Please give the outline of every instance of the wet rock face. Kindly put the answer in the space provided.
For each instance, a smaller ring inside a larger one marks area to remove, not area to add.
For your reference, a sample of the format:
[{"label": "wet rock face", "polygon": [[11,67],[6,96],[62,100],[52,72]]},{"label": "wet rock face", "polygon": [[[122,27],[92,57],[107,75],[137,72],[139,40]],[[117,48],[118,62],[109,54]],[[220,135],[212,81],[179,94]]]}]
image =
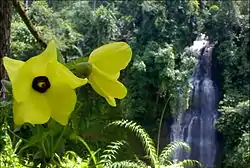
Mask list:
[{"label": "wet rock face", "polygon": [[[205,168],[215,168],[216,156],[218,154],[217,141],[217,133],[215,127],[215,122],[218,117],[217,105],[218,97],[217,93],[215,89],[216,84],[212,81],[211,77],[212,69],[212,56],[213,50],[215,43],[210,43],[207,41],[202,40],[202,45],[198,46],[199,52],[199,60],[194,72],[192,78],[191,82],[193,86],[190,105],[188,109],[175,118],[174,117],[174,122],[171,127],[171,141],[184,141],[188,143],[192,149],[191,153],[187,153],[180,150],[176,152],[176,153],[173,159],[181,160],[186,159],[193,159],[198,160],[204,164]],[[199,41],[193,44],[200,44]]]}]

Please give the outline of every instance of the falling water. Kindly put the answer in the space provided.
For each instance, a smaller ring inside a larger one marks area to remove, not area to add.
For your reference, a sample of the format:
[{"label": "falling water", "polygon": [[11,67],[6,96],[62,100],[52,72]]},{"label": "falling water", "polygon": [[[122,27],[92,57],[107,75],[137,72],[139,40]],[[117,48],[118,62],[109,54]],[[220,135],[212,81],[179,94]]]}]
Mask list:
[{"label": "falling water", "polygon": [[199,60],[197,64],[193,74],[189,81],[193,86],[190,105],[187,110],[183,109],[182,113],[181,113],[174,118],[174,122],[171,127],[171,141],[184,141],[190,145],[191,149],[190,153],[180,150],[176,151],[173,159],[175,160],[192,159],[197,160],[203,163],[205,168],[214,168],[215,160],[217,152],[216,129],[215,131],[214,123],[217,118],[218,114],[216,106],[217,102],[215,88],[213,81],[211,79],[212,55],[214,44],[210,43],[204,37],[195,41],[191,49],[199,53]]}]

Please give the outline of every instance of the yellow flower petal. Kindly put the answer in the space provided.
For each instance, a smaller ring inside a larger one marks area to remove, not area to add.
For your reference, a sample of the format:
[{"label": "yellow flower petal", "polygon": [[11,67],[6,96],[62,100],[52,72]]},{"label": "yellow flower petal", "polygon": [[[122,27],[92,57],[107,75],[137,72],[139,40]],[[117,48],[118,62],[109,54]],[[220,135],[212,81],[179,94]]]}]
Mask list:
[{"label": "yellow flower petal", "polygon": [[14,100],[13,115],[14,113],[14,123],[17,125],[21,125],[25,123],[37,124],[41,124],[45,123],[49,120],[50,116],[50,109],[44,96],[44,95],[37,92],[33,90],[30,90],[30,94],[28,98],[24,101],[19,103],[18,102]]},{"label": "yellow flower petal", "polygon": [[58,63],[48,64],[47,71],[47,75],[52,83],[65,83],[69,85],[72,89],[74,89],[78,87],[86,84],[88,80],[86,79],[88,78],[83,79],[76,76],[68,69],[63,65],[61,63],[57,62]]},{"label": "yellow flower petal", "polygon": [[89,82],[95,91],[102,96],[105,97],[109,104],[115,106],[115,103],[114,98],[118,98],[121,99],[125,97],[127,93],[127,89],[126,88],[123,84],[116,80],[111,79],[108,75],[103,72],[93,65],[92,73],[91,74],[89,77]]},{"label": "yellow flower petal", "polygon": [[23,113],[19,111],[22,110],[18,107],[20,107],[20,103],[19,103],[15,100],[13,100],[13,117],[15,125],[20,126],[18,125],[23,125],[25,123],[23,118],[21,114]]},{"label": "yellow flower petal", "polygon": [[[40,63],[40,64],[42,63],[38,61],[42,61],[49,62],[53,61],[57,61],[57,50],[55,42],[52,39],[47,45],[46,49],[43,52],[36,56],[35,57],[39,57],[40,58],[35,60]],[[27,62],[31,60],[33,58],[34,58],[33,56],[32,58],[27,61]]]},{"label": "yellow flower petal", "polygon": [[112,42],[114,43],[107,44],[100,47],[94,50],[91,54],[88,62],[94,65],[100,69],[100,70],[104,71],[110,75],[113,76],[114,79],[117,79],[119,76],[119,71],[123,69],[127,66],[130,61],[132,56],[132,52],[130,47],[127,43],[123,42]]},{"label": "yellow flower petal", "polygon": [[47,76],[47,70],[48,64],[56,64],[57,58],[56,47],[54,41],[51,41],[47,46],[47,48],[39,55],[31,58],[23,64],[19,70],[18,74],[15,76],[15,80],[12,82],[13,90],[13,95],[17,102],[25,101],[29,96],[29,91],[32,86],[32,82],[35,77],[40,76]]},{"label": "yellow flower petal", "polygon": [[62,84],[58,83],[58,84],[53,86],[45,93],[49,106],[51,110],[51,117],[58,122],[63,125],[65,125],[68,123],[68,119],[71,113],[74,109],[76,102],[76,94],[74,90],[69,86],[65,84]]},{"label": "yellow flower petal", "polygon": [[48,65],[50,63],[56,63],[57,61],[57,52],[55,43],[53,40],[49,42],[46,49],[40,54],[31,58],[25,62],[25,66],[27,66],[30,70],[31,71],[38,76],[44,74],[42,75],[46,75],[47,64]]},{"label": "yellow flower petal", "polygon": [[5,68],[7,72],[11,82],[13,82],[17,75],[21,67],[23,66],[24,62],[22,61],[17,60],[6,57],[3,58],[3,63]]},{"label": "yellow flower petal", "polygon": [[30,95],[30,90],[32,90],[32,82],[33,80],[36,76],[30,69],[28,65],[27,67],[25,63],[20,69],[18,75],[17,73],[16,77],[12,83],[13,95],[16,101],[19,102],[25,101]]},{"label": "yellow flower petal", "polygon": [[110,105],[115,107],[116,106],[116,102],[114,98],[110,96],[101,88],[99,86],[96,82],[95,80],[89,80],[88,82],[90,83],[92,87],[95,91],[96,92],[100,95],[105,98],[108,103],[109,105],[110,103]]}]

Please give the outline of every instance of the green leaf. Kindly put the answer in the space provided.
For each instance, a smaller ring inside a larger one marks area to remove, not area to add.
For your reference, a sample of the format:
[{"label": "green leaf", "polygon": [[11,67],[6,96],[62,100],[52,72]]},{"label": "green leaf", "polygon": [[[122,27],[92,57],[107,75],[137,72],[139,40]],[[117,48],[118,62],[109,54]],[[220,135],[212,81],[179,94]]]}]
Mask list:
[{"label": "green leaf", "polygon": [[5,87],[3,89],[9,93],[12,93],[12,85],[10,81],[5,80],[1,80],[1,84]]}]

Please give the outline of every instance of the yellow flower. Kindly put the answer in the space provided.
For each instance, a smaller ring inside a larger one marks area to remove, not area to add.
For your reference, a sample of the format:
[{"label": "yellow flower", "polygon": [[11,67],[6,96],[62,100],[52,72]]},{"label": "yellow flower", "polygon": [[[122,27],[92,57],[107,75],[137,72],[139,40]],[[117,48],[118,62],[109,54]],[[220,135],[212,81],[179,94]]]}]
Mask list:
[{"label": "yellow flower", "polygon": [[117,80],[120,75],[120,70],[125,69],[131,59],[132,55],[132,51],[129,45],[123,42],[115,42],[108,44],[104,45],[94,50],[90,55],[88,62],[92,67],[92,71],[88,77],[88,81],[96,92],[100,95],[104,97],[108,103],[112,106],[116,106],[116,102],[114,98],[122,99],[126,96],[127,90],[125,86]]},{"label": "yellow flower", "polygon": [[39,55],[31,58],[25,62],[13,59],[6,57],[3,58],[5,68],[6,68],[9,77],[12,84],[13,94],[14,99],[13,110],[14,121],[16,125],[21,125],[25,123],[38,124],[42,124],[47,122],[51,117],[55,120],[63,125],[67,125],[69,116],[74,109],[76,102],[76,94],[74,90],[76,88],[87,83],[87,79],[81,79],[77,77],[70,71],[60,63],[57,61],[57,57],[56,46],[53,40],[48,45],[46,49]]}]

